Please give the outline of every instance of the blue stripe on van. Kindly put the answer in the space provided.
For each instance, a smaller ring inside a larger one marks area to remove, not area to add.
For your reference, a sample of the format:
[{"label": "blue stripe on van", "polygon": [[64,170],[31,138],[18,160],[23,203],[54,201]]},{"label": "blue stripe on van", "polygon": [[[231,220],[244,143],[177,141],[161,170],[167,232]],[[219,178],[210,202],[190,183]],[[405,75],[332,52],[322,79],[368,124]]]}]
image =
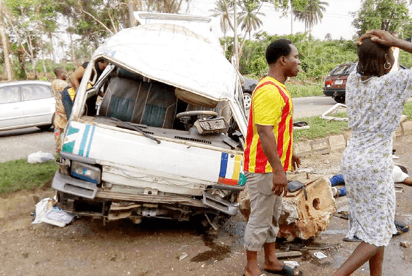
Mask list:
[{"label": "blue stripe on van", "polygon": [[86,157],[89,157],[90,150],[93,138],[94,138],[95,126],[92,126],[92,129],[89,142],[86,154]]},{"label": "blue stripe on van", "polygon": [[80,146],[79,153],[79,155],[83,156],[84,151],[85,149],[86,143],[90,129],[90,125],[86,125],[84,131],[82,139]]},{"label": "blue stripe on van", "polygon": [[221,158],[221,164],[219,177],[225,178],[226,174],[228,159],[228,154],[226,153],[222,153]]}]

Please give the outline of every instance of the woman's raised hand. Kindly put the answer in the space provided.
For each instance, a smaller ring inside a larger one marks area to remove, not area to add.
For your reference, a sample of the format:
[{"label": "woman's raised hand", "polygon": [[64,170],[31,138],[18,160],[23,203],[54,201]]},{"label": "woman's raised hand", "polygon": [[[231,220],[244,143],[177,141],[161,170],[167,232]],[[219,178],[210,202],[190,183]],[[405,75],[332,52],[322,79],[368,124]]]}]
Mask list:
[{"label": "woman's raised hand", "polygon": [[396,46],[396,43],[398,39],[386,31],[377,29],[373,29],[375,30],[369,30],[359,38],[355,45],[359,46],[362,45],[363,40],[367,38],[371,38],[371,41],[379,43],[383,45],[391,47],[392,46]]}]

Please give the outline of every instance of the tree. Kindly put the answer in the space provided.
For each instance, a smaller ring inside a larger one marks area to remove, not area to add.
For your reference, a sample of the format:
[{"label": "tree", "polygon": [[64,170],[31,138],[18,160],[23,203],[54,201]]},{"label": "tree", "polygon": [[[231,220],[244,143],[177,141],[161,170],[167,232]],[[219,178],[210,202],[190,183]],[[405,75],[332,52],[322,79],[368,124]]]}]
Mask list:
[{"label": "tree", "polygon": [[358,29],[358,35],[363,34],[366,30],[373,29],[380,29],[399,34],[401,38],[408,36],[410,37],[410,33],[405,35],[405,31],[410,23],[409,11],[408,9],[406,0],[363,0],[360,10],[352,14],[354,17],[353,26]]},{"label": "tree", "polygon": [[[40,0],[6,0],[5,3],[8,7],[11,14],[6,15],[8,25],[13,33],[16,43],[20,46],[18,51],[23,51],[24,55],[20,55],[21,58],[26,56],[30,58],[34,79],[38,78],[36,67],[37,56],[41,49],[39,46],[39,42],[41,39],[41,33],[39,33],[38,11],[36,9],[38,6]],[[23,59],[21,66],[24,68],[25,59]]]},{"label": "tree", "polygon": [[[242,55],[242,48],[246,40],[246,36],[247,34],[251,35],[251,31],[257,29],[261,26],[262,22],[258,17],[259,16],[265,15],[259,11],[262,6],[262,3],[267,2],[277,2],[279,1],[267,0],[220,0],[216,2],[216,7],[211,11],[213,12],[212,16],[221,16],[221,27],[225,35],[226,33],[228,25],[234,33],[234,43],[232,49],[232,53],[229,58],[234,63],[235,67],[239,67],[239,61]],[[238,38],[238,32],[237,28],[239,24],[244,32],[243,38],[240,39],[240,44]],[[235,11],[238,6],[242,10],[239,14]]]},{"label": "tree", "polygon": [[155,0],[157,1],[149,0],[141,0],[141,1],[143,5],[143,9],[147,11],[153,11],[165,13],[178,13],[181,9],[184,2],[188,3],[192,0]]},{"label": "tree", "polygon": [[245,34],[247,33],[249,34],[249,38],[250,40],[251,31],[259,29],[260,27],[263,23],[259,16],[264,16],[266,15],[259,11],[262,5],[262,3],[256,0],[246,0],[240,3],[242,10],[240,14],[239,19],[239,23],[241,26],[241,30],[245,30]]},{"label": "tree", "polygon": [[222,31],[224,35],[226,38],[226,34],[229,28],[233,30],[233,25],[231,19],[232,21],[233,14],[231,14],[231,9],[233,6],[233,1],[229,0],[218,0],[215,4],[215,8],[208,11],[212,12],[211,16],[214,17],[220,17],[220,26]]},{"label": "tree", "polygon": [[2,41],[2,45],[4,57],[4,63],[5,69],[7,76],[8,81],[12,80],[13,74],[13,72],[11,68],[11,64],[9,56],[9,45],[7,37],[4,26],[3,15],[5,12],[5,8],[3,4],[3,0],[0,0],[0,34]]},{"label": "tree", "polygon": [[326,6],[330,5],[326,2],[318,0],[309,0],[305,3],[303,3],[298,1],[292,2],[293,13],[297,19],[305,23],[305,31],[309,30],[309,32],[312,30],[313,26],[321,22],[323,16],[323,12],[326,11]]}]

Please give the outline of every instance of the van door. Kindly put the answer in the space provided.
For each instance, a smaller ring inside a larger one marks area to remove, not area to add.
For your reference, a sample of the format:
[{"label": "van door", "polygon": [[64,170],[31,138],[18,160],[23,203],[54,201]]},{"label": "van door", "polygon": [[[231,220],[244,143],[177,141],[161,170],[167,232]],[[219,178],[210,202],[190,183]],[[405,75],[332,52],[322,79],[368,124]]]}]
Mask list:
[{"label": "van door", "polygon": [[0,129],[15,128],[25,125],[25,122],[23,113],[23,109],[21,105],[21,99],[18,85],[8,86],[0,87]]}]

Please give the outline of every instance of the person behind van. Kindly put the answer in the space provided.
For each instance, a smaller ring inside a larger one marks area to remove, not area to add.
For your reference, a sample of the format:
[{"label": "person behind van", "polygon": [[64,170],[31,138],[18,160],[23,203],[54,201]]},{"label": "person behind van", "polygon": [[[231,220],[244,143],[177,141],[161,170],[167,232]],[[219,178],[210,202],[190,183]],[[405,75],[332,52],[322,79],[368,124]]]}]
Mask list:
[{"label": "person behind van", "polygon": [[53,121],[54,135],[56,150],[56,152],[60,152],[62,144],[61,138],[61,134],[62,134],[67,123],[67,119],[64,107],[62,101],[62,93],[66,86],[67,88],[66,75],[66,71],[62,68],[55,68],[54,72],[57,78],[56,80],[52,81],[51,86],[53,95],[55,99],[55,107],[56,107]]},{"label": "person behind van", "polygon": [[[64,89],[62,98],[67,118],[70,118],[71,112],[75,98],[76,92],[82,80],[85,70],[87,67],[89,62],[85,62],[75,70],[69,78],[69,83],[70,81],[71,87]],[[96,61],[96,65],[95,67],[97,76],[97,80],[103,72],[106,67],[108,63],[106,60],[101,59]],[[92,71],[91,79],[95,78],[94,77],[94,71]]]},{"label": "person behind van", "polygon": [[[69,80],[74,90],[77,90],[83,77],[85,70],[87,67],[89,62],[85,62],[75,70],[70,77]],[[96,61],[95,71],[96,69],[97,79],[98,79],[108,64],[106,60],[98,60],[99,61]],[[94,72],[93,71],[92,74],[91,78],[92,80],[94,76]]]},{"label": "person behind van", "polygon": [[278,220],[280,216],[282,207],[282,198],[287,192],[287,183],[286,172],[292,168],[292,164],[300,164],[299,158],[293,155],[293,105],[291,97],[286,88],[285,83],[288,77],[292,77],[298,74],[300,62],[298,50],[289,40],[281,39],[271,42],[266,51],[266,59],[269,66],[268,75],[260,80],[253,93],[244,155],[244,170],[246,175],[250,198],[251,211],[244,236],[247,262],[243,275],[250,276],[262,275],[257,260],[257,253],[263,246],[265,257],[264,270],[271,273],[285,275],[302,275],[301,271],[289,267],[277,259],[275,251],[275,242],[279,227]]}]

